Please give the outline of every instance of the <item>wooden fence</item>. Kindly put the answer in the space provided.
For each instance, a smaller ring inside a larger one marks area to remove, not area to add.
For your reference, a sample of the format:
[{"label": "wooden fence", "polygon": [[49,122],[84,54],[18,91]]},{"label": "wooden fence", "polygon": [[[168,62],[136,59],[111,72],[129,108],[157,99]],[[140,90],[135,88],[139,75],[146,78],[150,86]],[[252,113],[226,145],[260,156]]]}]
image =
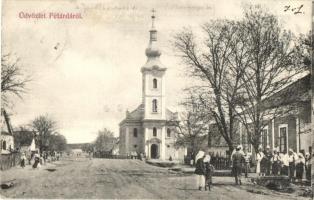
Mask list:
[{"label": "wooden fence", "polygon": [[139,159],[138,156],[128,155],[129,156],[125,155],[113,155],[109,153],[105,152],[95,152],[93,155],[94,158],[101,158],[116,159]]},{"label": "wooden fence", "polygon": [[5,154],[1,154],[0,161],[0,170],[6,170],[11,168],[12,167],[16,166],[20,164],[20,157],[21,157],[20,153],[16,152],[16,153]]},{"label": "wooden fence", "polygon": [[[231,163],[230,156],[224,154],[214,153],[210,153],[211,159],[210,163],[214,166],[216,170],[230,170],[231,168]],[[185,160],[185,164],[189,164],[190,166],[191,162],[190,164],[191,157],[186,157]]]},{"label": "wooden fence", "polygon": [[215,153],[211,154],[211,159],[210,163],[214,166],[216,170],[227,170],[231,169],[231,161],[229,156],[227,155],[221,155],[217,153],[218,154],[213,154]]}]

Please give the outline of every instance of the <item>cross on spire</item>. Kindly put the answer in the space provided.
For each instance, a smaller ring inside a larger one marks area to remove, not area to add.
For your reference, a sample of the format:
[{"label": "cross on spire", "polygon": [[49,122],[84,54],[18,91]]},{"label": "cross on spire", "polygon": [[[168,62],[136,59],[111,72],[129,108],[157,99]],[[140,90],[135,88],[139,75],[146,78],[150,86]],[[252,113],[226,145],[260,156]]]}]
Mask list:
[{"label": "cross on spire", "polygon": [[155,23],[154,25],[155,21],[155,14],[156,10],[154,9],[150,10],[152,11],[152,17],[151,15],[152,21],[152,29],[156,28],[155,27]]}]

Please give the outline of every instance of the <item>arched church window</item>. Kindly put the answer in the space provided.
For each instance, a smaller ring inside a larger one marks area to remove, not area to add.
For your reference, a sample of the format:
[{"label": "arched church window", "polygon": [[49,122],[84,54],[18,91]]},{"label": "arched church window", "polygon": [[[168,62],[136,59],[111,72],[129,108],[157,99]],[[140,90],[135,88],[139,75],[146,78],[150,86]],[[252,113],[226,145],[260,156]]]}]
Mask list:
[{"label": "arched church window", "polygon": [[169,128],[167,128],[167,137],[171,137],[171,129]]},{"label": "arched church window", "polygon": [[2,144],[2,149],[5,150],[6,150],[6,141],[3,141]]},{"label": "arched church window", "polygon": [[136,137],[137,137],[137,128],[134,128],[133,131],[133,136]]},{"label": "arched church window", "polygon": [[156,137],[157,135],[157,130],[155,126],[153,129],[153,136]]},{"label": "arched church window", "polygon": [[157,101],[155,98],[152,102],[152,112],[157,112]]},{"label": "arched church window", "polygon": [[155,77],[153,80],[153,88],[156,89],[157,87],[157,79]]}]

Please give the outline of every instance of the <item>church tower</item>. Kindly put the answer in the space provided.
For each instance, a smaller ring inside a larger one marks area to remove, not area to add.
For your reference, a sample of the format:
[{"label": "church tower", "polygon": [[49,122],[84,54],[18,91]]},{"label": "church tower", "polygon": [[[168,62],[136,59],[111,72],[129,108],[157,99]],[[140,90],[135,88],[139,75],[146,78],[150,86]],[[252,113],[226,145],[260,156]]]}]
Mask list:
[{"label": "church tower", "polygon": [[184,161],[185,149],[177,149],[175,145],[175,128],[171,122],[171,121],[177,114],[166,108],[166,99],[165,92],[166,86],[165,77],[166,69],[160,61],[161,52],[158,46],[157,39],[157,31],[155,27],[155,17],[153,9],[152,20],[152,26],[149,32],[149,43],[145,53],[147,57],[147,60],[145,64],[141,69],[142,77],[142,103],[134,110],[126,113],[125,119],[122,120],[119,125],[120,129],[119,134],[119,153],[122,155],[130,155],[138,153],[143,153],[147,159],[156,159],[165,160],[170,158]]},{"label": "church tower", "polygon": [[157,31],[155,27],[155,17],[153,9],[152,22],[152,26],[150,32],[149,44],[146,49],[145,53],[147,57],[147,61],[145,65],[141,68],[142,76],[142,102],[144,106],[144,120],[166,120],[166,114],[165,81],[165,75],[166,69],[160,61],[161,52],[158,46],[157,39]]}]

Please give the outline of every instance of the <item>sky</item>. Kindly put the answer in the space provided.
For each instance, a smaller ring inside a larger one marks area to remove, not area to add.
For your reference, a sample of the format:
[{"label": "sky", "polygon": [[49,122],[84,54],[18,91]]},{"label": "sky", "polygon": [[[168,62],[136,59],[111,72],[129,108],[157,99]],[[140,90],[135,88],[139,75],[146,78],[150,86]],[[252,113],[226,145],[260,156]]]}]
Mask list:
[{"label": "sky", "polygon": [[[201,1],[192,2],[187,0],[167,1],[163,0],[155,1],[126,1],[120,0],[86,1],[64,0],[56,1],[48,0],[44,1],[32,0],[21,1],[7,0],[2,2],[2,54],[9,53],[20,59],[19,63],[25,74],[31,75],[32,81],[27,85],[28,91],[22,99],[12,98],[14,105],[11,110],[11,122],[14,127],[30,123],[37,116],[47,114],[58,123],[59,132],[65,136],[69,143],[91,142],[97,137],[97,131],[106,127],[114,132],[118,136],[118,123],[124,119],[126,110],[133,111],[141,102],[141,74],[140,69],[146,62],[145,50],[149,40],[149,30],[151,26],[151,9],[156,9],[156,27],[158,31],[158,42],[162,52],[161,61],[167,68],[166,77],[166,90],[167,106],[173,111],[179,111],[178,104],[182,98],[182,89],[191,84],[193,80],[187,78],[184,72],[185,67],[174,52],[170,42],[174,34],[184,27],[190,27],[196,32],[200,31],[200,25],[212,19],[241,19],[243,5],[251,1]],[[261,4],[277,15],[283,26],[297,34],[306,33],[311,29],[311,1],[269,1],[253,1]],[[83,19],[26,19],[20,17],[20,13],[51,13],[81,13]],[[301,14],[295,15],[290,9],[302,6]],[[290,6],[289,10],[285,12],[286,6]]]}]

